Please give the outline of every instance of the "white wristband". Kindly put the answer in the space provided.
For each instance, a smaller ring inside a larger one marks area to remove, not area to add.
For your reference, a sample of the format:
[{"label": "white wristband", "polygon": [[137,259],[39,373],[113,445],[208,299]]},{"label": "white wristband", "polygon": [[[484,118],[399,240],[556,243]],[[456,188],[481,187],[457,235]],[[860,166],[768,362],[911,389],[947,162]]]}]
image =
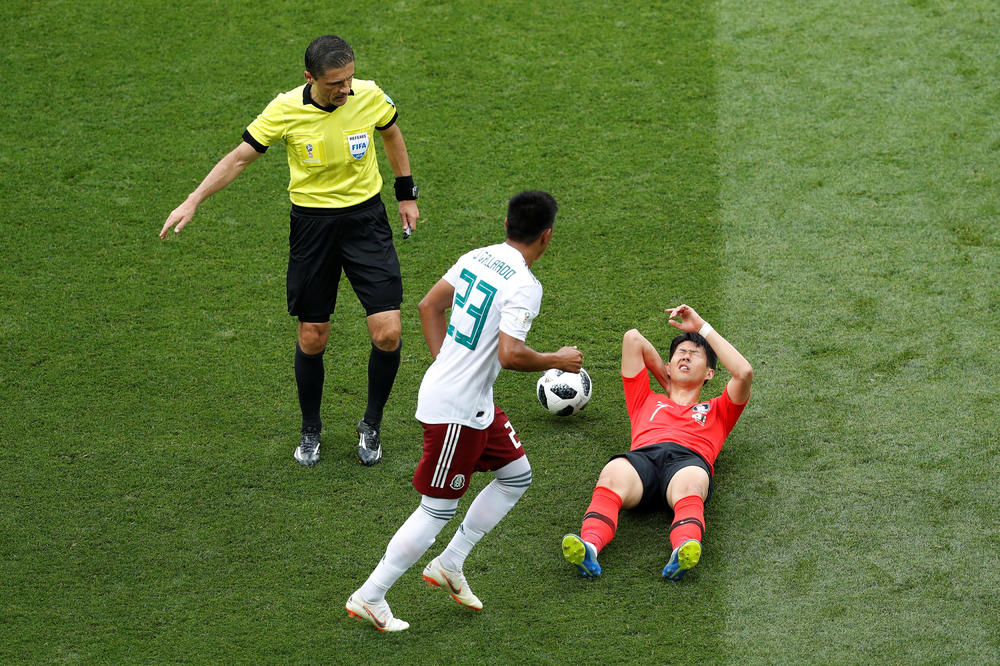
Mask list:
[{"label": "white wristband", "polygon": [[706,320],[699,330],[699,334],[706,339],[708,335],[715,330]]}]

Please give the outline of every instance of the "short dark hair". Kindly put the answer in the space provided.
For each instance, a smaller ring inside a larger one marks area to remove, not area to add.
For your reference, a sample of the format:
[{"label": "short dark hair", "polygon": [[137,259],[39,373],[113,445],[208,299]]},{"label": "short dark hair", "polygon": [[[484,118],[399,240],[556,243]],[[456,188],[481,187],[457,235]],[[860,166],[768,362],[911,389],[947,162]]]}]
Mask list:
[{"label": "short dark hair", "polygon": [[686,341],[690,341],[703,349],[706,355],[706,362],[708,366],[714,370],[717,365],[717,355],[704,337],[696,332],[685,332],[674,337],[671,343],[668,361],[672,358],[677,347],[682,343]]},{"label": "short dark hair", "polygon": [[354,54],[352,49],[345,40],[337,36],[331,35],[326,35],[314,39],[307,48],[305,54],[305,67],[315,79],[321,76],[329,69],[345,67],[354,60]]},{"label": "short dark hair", "polygon": [[544,191],[533,190],[520,192],[509,200],[507,214],[507,227],[506,238],[518,242],[530,243],[538,239],[545,230],[553,227],[558,206],[553,196]]}]

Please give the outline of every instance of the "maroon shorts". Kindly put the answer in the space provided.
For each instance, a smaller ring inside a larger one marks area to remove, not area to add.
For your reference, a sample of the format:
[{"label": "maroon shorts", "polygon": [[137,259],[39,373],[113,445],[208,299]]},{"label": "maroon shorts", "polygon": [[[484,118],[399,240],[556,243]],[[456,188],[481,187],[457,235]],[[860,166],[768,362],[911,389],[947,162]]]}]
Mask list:
[{"label": "maroon shorts", "polygon": [[494,421],[488,428],[481,430],[455,424],[423,424],[424,434],[423,454],[413,475],[413,485],[419,493],[432,497],[452,499],[461,497],[466,492],[469,479],[474,472],[496,470],[525,455],[524,450],[506,414],[499,407],[495,407]]}]

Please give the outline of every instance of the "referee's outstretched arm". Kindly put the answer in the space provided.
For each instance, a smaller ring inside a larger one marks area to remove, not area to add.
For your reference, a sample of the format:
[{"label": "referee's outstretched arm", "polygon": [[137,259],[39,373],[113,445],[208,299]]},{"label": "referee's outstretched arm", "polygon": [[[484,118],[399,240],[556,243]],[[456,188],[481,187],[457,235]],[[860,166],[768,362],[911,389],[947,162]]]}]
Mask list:
[{"label": "referee's outstretched arm", "polygon": [[198,206],[206,199],[232,182],[247,166],[262,155],[247,142],[242,143],[220,160],[206,176],[198,187],[186,198],[184,202],[170,213],[163,226],[159,235],[161,239],[165,238],[172,226],[175,233],[180,232],[192,219]]}]

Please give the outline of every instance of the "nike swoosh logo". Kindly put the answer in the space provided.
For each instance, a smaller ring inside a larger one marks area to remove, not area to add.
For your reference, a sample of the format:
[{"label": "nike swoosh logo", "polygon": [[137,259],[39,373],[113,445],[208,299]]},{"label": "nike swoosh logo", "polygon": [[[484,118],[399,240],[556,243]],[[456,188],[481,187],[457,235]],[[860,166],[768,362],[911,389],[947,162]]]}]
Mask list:
[{"label": "nike swoosh logo", "polygon": [[442,570],[442,575],[447,583],[453,594],[459,594],[462,590],[461,586],[457,588],[455,587],[446,574]]},{"label": "nike swoosh logo", "polygon": [[376,616],[367,606],[363,604],[363,608],[369,615],[372,620],[378,628],[385,628],[387,624],[387,621],[380,621]]}]

